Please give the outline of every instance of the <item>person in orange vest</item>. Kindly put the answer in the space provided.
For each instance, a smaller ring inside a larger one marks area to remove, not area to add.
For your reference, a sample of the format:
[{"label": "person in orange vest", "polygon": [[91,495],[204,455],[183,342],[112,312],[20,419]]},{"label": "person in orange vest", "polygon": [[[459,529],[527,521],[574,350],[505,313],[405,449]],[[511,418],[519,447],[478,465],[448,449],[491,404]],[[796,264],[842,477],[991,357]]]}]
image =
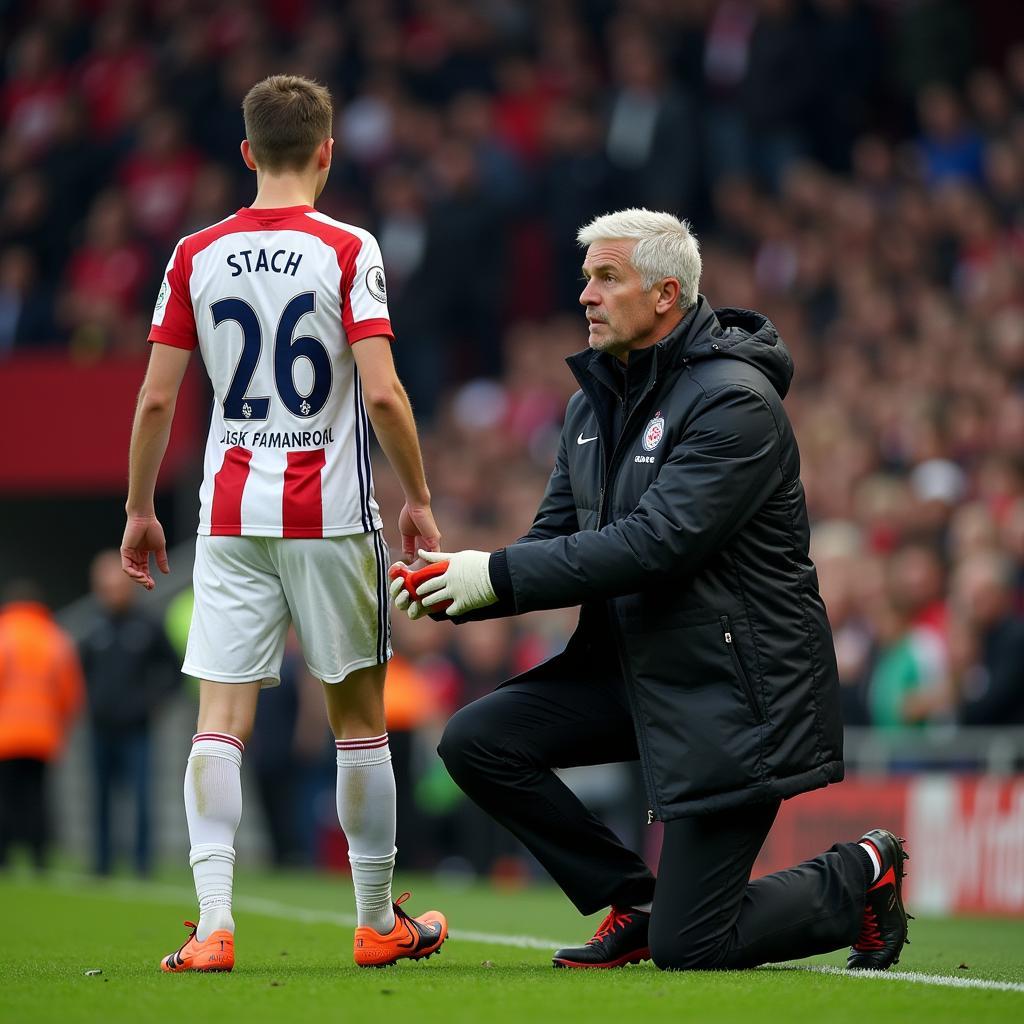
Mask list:
[{"label": "person in orange vest", "polygon": [[60,755],[70,728],[84,701],[84,680],[75,647],[65,632],[55,623],[36,586],[27,580],[8,584],[0,601],[0,869],[6,865],[10,846],[17,841],[27,844],[37,869],[45,868],[50,837],[45,793],[47,766]]}]

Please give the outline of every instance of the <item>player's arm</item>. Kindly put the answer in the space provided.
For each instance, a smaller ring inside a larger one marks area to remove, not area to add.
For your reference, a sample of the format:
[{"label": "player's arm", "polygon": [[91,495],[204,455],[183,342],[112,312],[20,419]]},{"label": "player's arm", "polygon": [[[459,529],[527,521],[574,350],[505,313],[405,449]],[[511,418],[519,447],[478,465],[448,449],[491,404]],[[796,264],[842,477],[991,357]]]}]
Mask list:
[{"label": "player's arm", "polygon": [[164,344],[153,344],[149,364],[139,396],[131,436],[129,463],[129,487],[126,508],[127,521],[121,548],[122,567],[129,576],[150,590],[156,585],[148,567],[151,552],[161,572],[169,573],[164,533],[155,513],[154,494],[159,469],[166,450],[178,394],[192,350]]},{"label": "player's arm", "polygon": [[410,562],[419,548],[433,551],[439,549],[440,534],[434,521],[430,505],[431,497],[427,485],[416,427],[411,406],[394,367],[390,340],[383,336],[370,336],[354,343],[351,348],[359,374],[367,413],[378,441],[401,485],[405,496],[405,504],[399,519],[404,555]]}]

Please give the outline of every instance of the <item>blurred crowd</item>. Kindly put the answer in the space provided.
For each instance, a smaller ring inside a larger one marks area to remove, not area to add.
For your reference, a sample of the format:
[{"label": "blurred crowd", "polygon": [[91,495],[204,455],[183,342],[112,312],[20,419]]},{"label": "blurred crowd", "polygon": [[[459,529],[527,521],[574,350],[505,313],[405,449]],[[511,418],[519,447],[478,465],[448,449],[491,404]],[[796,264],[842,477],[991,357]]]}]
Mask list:
[{"label": "blurred crowd", "polygon": [[[1024,49],[1019,5],[958,0],[359,0],[340,5],[303,0],[241,4],[224,0],[37,0],[5,5],[0,119],[0,356],[52,346],[81,361],[143,350],[151,305],[174,240],[248,203],[255,185],[238,156],[241,98],[255,81],[276,70],[310,74],[329,85],[336,100],[335,164],[319,208],[377,233],[387,266],[396,358],[417,412],[444,546],[493,549],[526,532],[550,469],[562,413],[575,386],[562,358],[585,345],[575,230],[590,217],[624,205],[666,209],[692,220],[704,253],[703,292],[713,305],[757,308],[772,318],[795,358],[796,379],[786,402],[801,448],[816,560],[836,639],[848,723],[889,727],[935,723],[1024,724]],[[420,808],[444,808],[457,799],[433,773],[429,736],[449,712],[562,645],[575,620],[570,610],[457,628],[396,617],[391,716],[412,737],[407,754]],[[400,493],[380,460],[374,477],[393,546]]]}]

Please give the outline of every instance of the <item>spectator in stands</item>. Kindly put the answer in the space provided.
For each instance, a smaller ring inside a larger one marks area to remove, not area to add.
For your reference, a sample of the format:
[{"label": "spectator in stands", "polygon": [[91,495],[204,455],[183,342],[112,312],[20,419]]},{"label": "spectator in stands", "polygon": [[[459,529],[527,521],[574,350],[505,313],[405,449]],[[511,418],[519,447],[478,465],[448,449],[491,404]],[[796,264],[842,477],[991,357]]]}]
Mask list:
[{"label": "spectator in stands", "polygon": [[125,200],[112,190],[103,193],[96,199],[90,211],[84,244],[72,254],[67,273],[67,286],[60,312],[64,325],[71,333],[73,346],[83,352],[100,352],[126,340],[125,326],[138,308],[144,284],[148,281],[150,261],[145,249],[132,238]]},{"label": "spectator in stands", "polygon": [[922,133],[918,143],[926,182],[933,187],[950,180],[964,180],[970,182],[980,182],[983,177],[983,139],[965,119],[961,103],[956,93],[948,86],[933,84],[924,89],[920,95],[918,107]]},{"label": "spectator in stands", "polygon": [[7,866],[10,848],[17,843],[25,844],[38,871],[46,868],[51,835],[47,796],[47,767],[60,756],[83,700],[83,686],[80,666],[72,641],[53,620],[35,584],[26,580],[9,583],[0,597],[0,869]]},{"label": "spectator in stands", "polygon": [[64,228],[54,223],[50,210],[51,191],[46,178],[31,170],[16,174],[7,184],[0,207],[0,244],[22,246],[29,249],[37,259],[42,275],[49,276],[54,274],[62,258],[62,241],[65,236]]},{"label": "spectator in stands", "polygon": [[155,243],[170,245],[176,241],[191,200],[202,162],[199,154],[185,143],[178,115],[166,108],[147,115],[141,124],[137,149],[121,164],[118,175],[133,226]]},{"label": "spectator in stands", "polygon": [[662,53],[648,32],[631,27],[626,19],[621,19],[620,28],[609,42],[614,81],[607,118],[606,153],[614,172],[612,205],[643,206],[652,209],[683,209],[692,207],[698,168],[696,151],[690,140],[690,130],[696,114],[692,98],[673,82]]},{"label": "spectator in stands", "polygon": [[152,842],[150,814],[151,727],[157,712],[180,683],[177,659],[161,626],[137,606],[136,585],[122,572],[119,552],[106,550],[94,557],[91,570],[91,585],[95,608],[79,642],[79,653],[86,681],[93,759],[95,852],[94,869],[100,876],[110,874],[114,864],[113,835],[116,830],[112,814],[119,790],[131,794],[135,823],[132,864],[139,876],[150,873]]},{"label": "spectator in stands", "polygon": [[743,88],[743,104],[747,120],[753,167],[764,182],[774,187],[779,185],[785,166],[810,152],[807,134],[810,114],[818,91],[819,74],[827,79],[839,74],[839,68],[830,68],[820,73],[815,65],[816,41],[809,17],[797,0],[756,0],[757,18],[750,42],[749,61]]},{"label": "spectator in stands", "polygon": [[15,346],[27,348],[52,342],[57,338],[52,313],[52,292],[39,280],[36,261],[31,251],[25,247],[13,246],[0,251],[0,359],[11,353]]},{"label": "spectator in stands", "polygon": [[49,32],[41,24],[29,28],[17,38],[9,51],[10,74],[0,93],[0,116],[5,127],[4,145],[20,148],[30,155],[36,155],[45,149],[55,135],[61,106],[68,89],[68,70],[60,66]]},{"label": "spectator in stands", "polygon": [[131,100],[141,81],[149,73],[155,57],[154,50],[136,33],[127,8],[109,8],[97,22],[92,47],[77,69],[78,86],[89,111],[90,125],[94,138],[103,141],[113,140],[128,122]]},{"label": "spectator in stands", "polygon": [[953,590],[957,610],[971,637],[973,654],[961,676],[959,719],[963,724],[999,726],[1024,724],[1024,620],[1013,610],[1012,565],[996,551],[973,554],[956,569]]}]

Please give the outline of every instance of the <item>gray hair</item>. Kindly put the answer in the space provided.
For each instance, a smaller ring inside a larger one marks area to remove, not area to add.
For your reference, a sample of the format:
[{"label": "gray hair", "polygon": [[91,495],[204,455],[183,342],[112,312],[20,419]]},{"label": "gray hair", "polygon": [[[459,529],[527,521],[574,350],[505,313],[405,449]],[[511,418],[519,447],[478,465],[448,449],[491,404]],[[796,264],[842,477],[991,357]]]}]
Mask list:
[{"label": "gray hair", "polygon": [[640,275],[644,289],[649,289],[660,279],[671,277],[679,281],[681,292],[679,307],[685,310],[696,304],[702,265],[697,239],[691,232],[689,223],[668,213],[652,211],[642,208],[632,208],[599,216],[579,229],[576,241],[584,248],[599,240],[637,239],[629,261]]}]

